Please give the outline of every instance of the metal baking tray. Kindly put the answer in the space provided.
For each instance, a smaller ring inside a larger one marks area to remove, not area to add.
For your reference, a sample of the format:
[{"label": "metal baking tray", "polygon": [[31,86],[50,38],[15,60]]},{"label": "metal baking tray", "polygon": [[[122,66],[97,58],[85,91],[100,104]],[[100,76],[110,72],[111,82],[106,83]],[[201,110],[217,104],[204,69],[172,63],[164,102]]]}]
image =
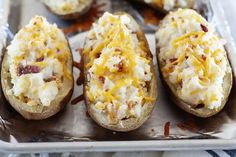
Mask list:
[{"label": "metal baking tray", "polygon": [[[210,118],[204,119],[195,117],[184,112],[175,106],[168,98],[159,78],[158,81],[158,88],[159,94],[157,103],[153,112],[149,120],[141,127],[134,131],[123,133],[110,131],[100,127],[92,121],[87,114],[84,102],[81,98],[82,92],[82,86],[79,80],[80,72],[76,64],[80,62],[80,56],[78,51],[82,48],[86,32],[94,21],[106,11],[112,12],[119,11],[125,11],[131,14],[138,22],[142,27],[146,34],[149,44],[151,50],[154,55],[154,64],[157,71],[157,65],[155,55],[155,45],[154,32],[158,28],[158,24],[163,17],[161,13],[156,12],[146,6],[137,4],[133,1],[117,0],[96,0],[90,11],[82,18],[72,21],[64,21],[49,12],[42,4],[39,0],[2,0],[0,3],[0,41],[1,56],[4,54],[4,49],[17,31],[29,21],[29,19],[35,15],[43,15],[51,22],[55,22],[67,35],[73,52],[74,62],[74,70],[75,86],[73,95],[71,101],[67,104],[65,109],[56,115],[46,120],[36,121],[30,121],[23,118],[7,103],[2,93],[0,93],[0,151],[21,153],[38,152],[107,151],[132,151],[136,150],[140,151],[155,150],[173,150],[220,149],[231,149],[236,148],[236,98],[231,94],[229,101],[222,112]],[[235,75],[236,63],[236,48],[227,23],[224,16],[224,12],[217,0],[199,0],[196,9],[212,23],[216,25],[217,30],[222,37],[227,40],[226,49]],[[232,93],[236,92],[235,85],[232,90]],[[168,134],[165,133],[168,128]],[[160,74],[157,74],[158,79]]]}]

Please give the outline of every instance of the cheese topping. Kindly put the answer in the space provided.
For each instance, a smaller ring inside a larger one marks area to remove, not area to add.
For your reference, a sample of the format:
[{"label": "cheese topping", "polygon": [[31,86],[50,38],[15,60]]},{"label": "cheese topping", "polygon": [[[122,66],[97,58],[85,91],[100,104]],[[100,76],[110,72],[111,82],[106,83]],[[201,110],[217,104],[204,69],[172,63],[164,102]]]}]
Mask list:
[{"label": "cheese topping", "polygon": [[210,24],[202,17],[194,11],[189,9],[179,9],[178,11],[170,13],[170,14],[163,22],[161,28],[156,32],[157,45],[160,49],[159,57],[161,62],[161,69],[165,78],[173,85],[179,97],[190,104],[203,104],[210,109],[215,109],[219,108],[224,97],[223,92],[224,75],[232,70],[228,65],[225,48],[224,48],[225,40],[219,38],[215,32],[214,27]]},{"label": "cheese topping", "polygon": [[123,119],[133,117],[140,117],[142,109],[146,103],[155,100],[148,96],[147,82],[151,80],[152,76],[150,69],[150,62],[152,61],[150,57],[146,56],[146,49],[143,45],[144,43],[138,40],[136,33],[138,30],[132,25],[130,17],[126,15],[113,15],[109,13],[105,13],[93,26],[91,30],[88,34],[88,39],[86,43],[84,52],[90,59],[89,63],[86,65],[88,69],[88,73],[87,80],[88,78],[87,93],[89,99],[99,113],[100,112],[107,113],[109,121],[112,123],[117,123]]},{"label": "cheese topping", "polygon": [[63,80],[64,76],[71,80],[71,75],[70,71],[66,68],[67,61],[70,54],[70,50],[66,39],[62,31],[58,29],[56,25],[52,25],[47,22],[45,18],[39,16],[35,16],[30,22],[30,23],[20,30],[15,36],[12,42],[7,49],[8,56],[9,56],[7,61],[10,66],[9,70],[11,77],[12,89],[7,92],[12,94],[22,101],[30,105],[38,105],[49,106],[51,102],[55,99],[61,87]]},{"label": "cheese topping", "polygon": [[160,8],[164,8],[162,9],[169,11],[174,9],[175,8],[193,8],[195,1],[196,0],[143,0],[147,3],[151,3],[155,5]]},{"label": "cheese topping", "polygon": [[70,14],[73,13],[81,11],[83,8],[87,6],[87,4],[91,2],[91,0],[42,0],[44,3],[46,5],[54,12],[60,15]]}]

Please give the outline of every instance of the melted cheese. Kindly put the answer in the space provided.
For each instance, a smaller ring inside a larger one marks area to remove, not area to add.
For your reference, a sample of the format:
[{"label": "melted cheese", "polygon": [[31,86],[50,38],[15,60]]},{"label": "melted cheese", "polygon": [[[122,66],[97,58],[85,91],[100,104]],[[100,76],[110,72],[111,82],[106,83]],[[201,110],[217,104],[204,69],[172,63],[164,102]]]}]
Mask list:
[{"label": "melted cheese", "polygon": [[[158,43],[157,45],[160,49],[159,57],[161,61],[162,68],[161,69],[164,75],[176,89],[179,97],[183,100],[191,104],[203,104],[210,109],[217,109],[221,104],[222,99],[224,98],[223,91],[223,79],[226,73],[230,71],[227,65],[227,59],[223,40],[217,36],[213,27],[202,17],[194,11],[189,9],[179,9],[179,10],[170,14],[164,21],[162,27],[157,31],[156,36]],[[177,27],[173,26],[172,23],[176,23]]]},{"label": "melted cheese", "polygon": [[85,46],[84,54],[89,56],[89,63],[87,64],[89,80],[87,90],[87,95],[92,103],[99,112],[108,112],[108,118],[112,123],[119,122],[119,120],[133,116],[140,116],[144,102],[150,102],[155,100],[151,97],[149,97],[144,82],[152,80],[152,74],[150,70],[150,66],[151,58],[146,59],[144,55],[140,53],[146,51],[146,49],[142,43],[138,41],[136,34],[132,34],[132,32],[137,32],[136,28],[132,27],[131,20],[127,15],[116,16],[106,12],[93,26],[92,30],[88,34],[89,39]]},{"label": "melted cheese", "polygon": [[[22,101],[24,101],[30,105],[38,105],[49,106],[51,102],[55,99],[62,84],[63,78],[65,75],[68,79],[72,79],[71,73],[66,65],[69,59],[70,51],[67,41],[62,32],[58,29],[56,25],[49,24],[44,17],[36,16],[30,21],[30,23],[23,28],[17,33],[12,42],[7,49],[7,53],[9,54],[8,63],[10,66],[11,83],[13,84],[12,93]],[[33,72],[35,73],[28,72],[20,74],[19,71],[19,66],[25,67],[30,66],[38,67],[39,71]]]}]

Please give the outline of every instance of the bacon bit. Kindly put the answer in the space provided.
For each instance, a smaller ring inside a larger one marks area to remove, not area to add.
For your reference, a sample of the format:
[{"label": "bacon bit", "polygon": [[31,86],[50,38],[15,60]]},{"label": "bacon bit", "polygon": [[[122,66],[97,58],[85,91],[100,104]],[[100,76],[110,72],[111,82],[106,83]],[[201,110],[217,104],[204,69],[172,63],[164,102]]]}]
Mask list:
[{"label": "bacon bit", "polygon": [[101,83],[104,84],[105,80],[106,79],[102,76],[98,76],[100,77],[98,78]]},{"label": "bacon bit", "polygon": [[71,102],[72,105],[75,105],[80,102],[84,100],[84,95],[83,94],[73,99]]},{"label": "bacon bit", "polygon": [[164,128],[164,136],[167,137],[169,136],[170,130],[170,122],[166,122]]},{"label": "bacon bit", "polygon": [[25,74],[36,73],[40,72],[40,68],[37,66],[30,65],[26,65],[24,68],[23,65],[20,64],[17,69],[18,76],[24,75]]},{"label": "bacon bit", "polygon": [[182,130],[187,130],[187,126],[186,128],[185,124],[181,123],[178,123],[176,126]]},{"label": "bacon bit", "polygon": [[185,56],[186,61],[189,57],[190,56]]},{"label": "bacon bit", "polygon": [[75,67],[80,70],[83,68],[83,62],[81,61],[80,63],[75,61],[73,61],[73,67]]},{"label": "bacon bit", "polygon": [[131,109],[133,108],[134,104],[134,102],[129,102],[128,104],[128,108]]},{"label": "bacon bit", "polygon": [[119,48],[115,48],[115,51],[119,51],[120,53],[121,49]]},{"label": "bacon bit", "polygon": [[206,56],[205,55],[201,55],[202,58],[205,62],[206,60]]},{"label": "bacon bit", "polygon": [[177,61],[177,58],[173,58],[168,60],[171,62],[173,62]]},{"label": "bacon bit", "polygon": [[178,127],[183,130],[187,130],[193,132],[197,132],[198,131],[198,127],[192,116],[190,116],[192,115],[188,116],[186,121],[185,122],[181,122],[176,125]]},{"label": "bacon bit", "polygon": [[40,62],[44,60],[44,56],[38,58],[37,57],[36,62]]},{"label": "bacon bit", "polygon": [[181,88],[183,87],[183,81],[182,80],[178,83]]},{"label": "bacon bit", "polygon": [[49,82],[54,81],[57,79],[55,78],[57,77],[53,76],[50,78],[44,79],[45,82]]},{"label": "bacon bit", "polygon": [[193,132],[197,132],[198,128],[196,123],[194,119],[190,114],[188,117],[187,124],[191,130]]},{"label": "bacon bit", "polygon": [[123,70],[123,62],[121,60],[118,64],[118,72],[122,72]]},{"label": "bacon bit", "polygon": [[208,32],[208,28],[202,24],[200,24],[201,28],[204,32]]},{"label": "bacon bit", "polygon": [[94,57],[99,58],[101,54],[101,53],[100,52],[94,55],[96,56]]}]

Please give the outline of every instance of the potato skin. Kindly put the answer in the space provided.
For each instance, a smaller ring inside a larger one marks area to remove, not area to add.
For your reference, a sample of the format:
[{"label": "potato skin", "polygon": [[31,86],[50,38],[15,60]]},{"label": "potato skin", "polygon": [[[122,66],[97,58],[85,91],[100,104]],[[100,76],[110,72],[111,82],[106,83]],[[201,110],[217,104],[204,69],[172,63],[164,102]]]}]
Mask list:
[{"label": "potato skin", "polygon": [[[23,102],[22,102],[15,97],[15,96],[7,94],[7,90],[11,89],[9,67],[7,63],[7,58],[8,56],[6,52],[5,53],[3,57],[1,69],[1,82],[3,93],[6,99],[15,110],[22,115],[25,119],[32,120],[42,120],[50,117],[54,115],[63,109],[65,105],[69,102],[73,92],[73,88],[74,84],[73,78],[72,76],[72,80],[67,80],[63,85],[64,91],[60,91],[56,98],[52,101],[50,106],[42,106],[32,107]],[[73,61],[72,55],[70,52],[70,58],[67,65],[72,73],[73,71],[72,63]],[[71,48],[70,51],[71,52]]]},{"label": "potato skin", "polygon": [[[136,1],[146,4],[152,8],[164,14],[169,14],[167,13],[173,10],[176,10],[178,8],[182,8],[181,6],[177,6],[177,3],[179,2],[175,2],[174,7],[170,9],[165,9],[162,3],[162,6],[160,6],[157,4],[156,4],[155,0],[152,0],[150,3],[146,2],[144,1],[146,0],[133,0],[131,1]],[[192,4],[185,8],[192,8],[195,6],[191,3]],[[187,1],[188,4],[188,1],[189,0],[185,0],[185,2]]]},{"label": "potato skin", "polygon": [[[88,81],[87,77],[88,69],[84,68],[87,66],[85,66],[88,62],[88,57],[87,55],[83,53],[82,60],[83,58],[84,71],[83,69],[84,75],[84,99],[86,104],[87,110],[91,118],[99,125],[107,129],[114,131],[122,132],[126,132],[134,130],[140,127],[150,116],[154,108],[157,98],[157,82],[153,63],[150,64],[151,68],[151,72],[153,75],[152,79],[150,82],[150,87],[149,91],[151,96],[156,99],[152,102],[153,103],[147,104],[147,108],[143,114],[142,117],[138,118],[131,118],[123,120],[121,120],[123,124],[123,127],[119,124],[109,124],[108,119],[107,121],[106,115],[98,113],[95,110],[91,104],[87,95],[86,94],[86,86]],[[149,49],[148,43],[144,33],[135,21],[129,14],[121,12],[120,12],[115,15],[123,15],[125,14],[130,17],[131,20],[134,26],[138,28],[137,35],[139,40],[144,42],[147,49],[146,53],[148,54],[146,55],[152,59],[153,57],[150,50]]]},{"label": "potato skin", "polygon": [[81,11],[67,14],[61,15],[63,14],[59,14],[53,11],[50,7],[43,3],[46,8],[52,13],[55,15],[56,15],[62,19],[67,20],[73,20],[78,18],[85,14],[91,7],[94,1],[95,0],[93,0],[85,6]]},{"label": "potato skin", "polygon": [[[231,73],[227,73],[225,77],[224,78],[224,88],[223,86],[224,92],[224,96],[225,94],[224,100],[222,100],[222,104],[221,105],[217,110],[213,109],[205,108],[207,107],[199,108],[195,108],[194,109],[193,104],[189,104],[184,101],[178,97],[176,91],[172,90],[171,91],[170,85],[171,87],[171,83],[170,82],[169,84],[167,79],[164,79],[161,69],[162,65],[160,64],[161,62],[160,58],[158,57],[160,52],[160,47],[157,46],[156,50],[157,56],[158,67],[160,75],[160,77],[165,88],[173,103],[183,110],[191,114],[201,118],[207,118],[212,116],[220,112],[224,107],[228,100],[228,98],[230,94],[233,83],[233,79],[232,72]],[[163,21],[171,15],[167,15],[162,21],[160,24],[159,28],[163,27],[162,26]],[[227,63],[231,68],[229,61],[227,57]],[[157,44],[158,40],[157,42],[156,40],[156,46]]]},{"label": "potato skin", "polygon": [[169,11],[166,10],[159,6],[157,6],[154,2],[148,3],[144,1],[146,0],[130,0],[134,2],[137,1],[135,2],[140,2],[142,4],[147,5],[147,7],[150,6],[152,10],[153,9],[154,9],[164,14],[164,15],[168,13]]}]

